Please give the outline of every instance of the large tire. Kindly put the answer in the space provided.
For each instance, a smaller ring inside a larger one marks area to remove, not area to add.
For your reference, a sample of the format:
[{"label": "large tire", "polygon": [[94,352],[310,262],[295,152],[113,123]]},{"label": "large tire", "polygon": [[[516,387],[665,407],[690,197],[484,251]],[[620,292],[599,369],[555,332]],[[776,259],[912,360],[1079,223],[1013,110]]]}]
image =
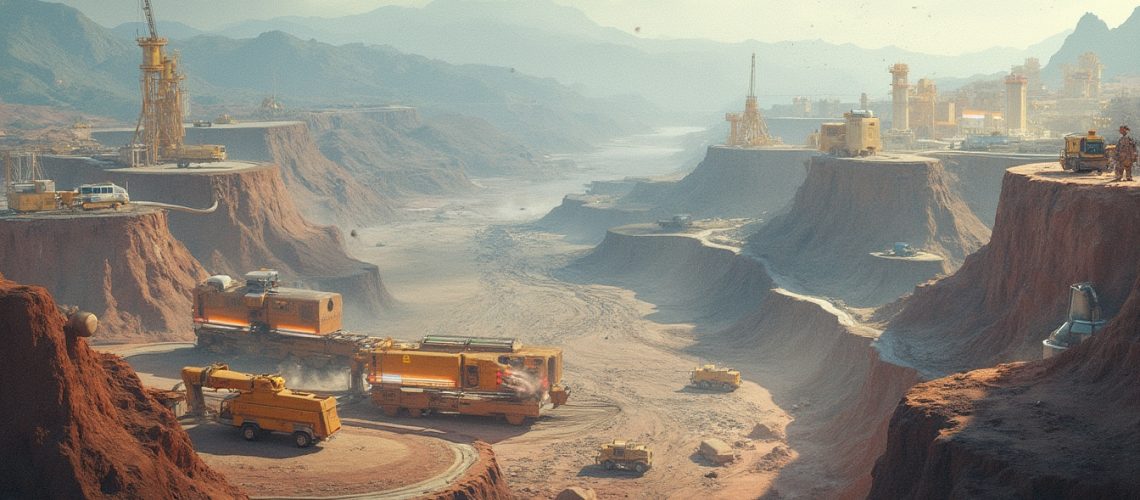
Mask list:
[{"label": "large tire", "polygon": [[707,390],[711,388],[711,384],[709,381],[705,380],[706,381],[701,381],[698,383],[698,387],[702,389]]},{"label": "large tire", "polygon": [[634,466],[634,470],[639,474],[644,474],[648,469],[647,464],[646,464],[642,462],[636,462]]},{"label": "large tire", "polygon": [[603,463],[603,468],[606,470],[613,470],[616,466],[616,464],[611,460],[605,460]]},{"label": "large tire", "polygon": [[295,445],[299,448],[307,448],[313,444],[313,440],[311,436],[306,432],[301,431],[293,432],[293,437]]},{"label": "large tire", "polygon": [[524,425],[527,419],[525,415],[513,414],[506,414],[505,417],[507,422],[512,425],[519,426]]},{"label": "large tire", "polygon": [[729,383],[726,382],[721,384],[721,389],[726,392],[730,392],[734,390],[734,387]]},{"label": "large tire", "polygon": [[241,426],[241,434],[243,438],[247,441],[256,441],[261,437],[260,428],[256,424],[246,423]]}]

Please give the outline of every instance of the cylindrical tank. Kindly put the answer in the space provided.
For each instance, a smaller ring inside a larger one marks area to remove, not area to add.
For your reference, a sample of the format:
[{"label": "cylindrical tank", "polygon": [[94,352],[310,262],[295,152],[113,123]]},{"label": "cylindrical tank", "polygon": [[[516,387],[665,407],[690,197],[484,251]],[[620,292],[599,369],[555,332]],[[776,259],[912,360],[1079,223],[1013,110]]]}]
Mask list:
[{"label": "cylindrical tank", "polygon": [[69,315],[68,320],[68,329],[80,337],[90,337],[96,332],[99,323],[97,317],[92,313],[84,311],[79,311]]}]

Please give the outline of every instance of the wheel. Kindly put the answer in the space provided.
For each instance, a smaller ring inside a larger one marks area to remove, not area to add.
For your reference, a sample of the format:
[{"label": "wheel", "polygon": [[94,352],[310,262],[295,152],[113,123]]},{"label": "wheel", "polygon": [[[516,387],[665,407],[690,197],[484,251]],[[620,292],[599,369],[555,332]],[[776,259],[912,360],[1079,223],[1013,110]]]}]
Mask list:
[{"label": "wheel", "polygon": [[706,381],[701,381],[698,383],[698,387],[706,390],[711,388],[711,385],[709,381],[705,380]]},{"label": "wheel", "polygon": [[606,470],[612,470],[616,467],[615,463],[611,460],[605,460],[603,463],[603,468]]},{"label": "wheel", "polygon": [[512,414],[508,414],[504,416],[509,424],[518,426],[522,425],[526,422],[526,418],[524,415]]},{"label": "wheel", "polygon": [[294,442],[298,448],[306,448],[312,445],[313,441],[312,437],[307,433],[302,431],[298,431],[293,433]]},{"label": "wheel", "polygon": [[733,386],[731,384],[727,383],[722,383],[720,388],[724,391],[729,392],[733,390]]},{"label": "wheel", "polygon": [[641,462],[637,462],[634,466],[634,470],[639,474],[643,474],[647,469],[647,465],[645,463]]},{"label": "wheel", "polygon": [[394,417],[398,416],[399,412],[399,407],[391,406],[385,406],[381,408],[385,415],[389,417]]},{"label": "wheel", "polygon": [[260,436],[259,427],[255,424],[251,424],[247,423],[242,425],[241,430],[241,434],[244,439],[248,441],[254,441],[258,440]]}]

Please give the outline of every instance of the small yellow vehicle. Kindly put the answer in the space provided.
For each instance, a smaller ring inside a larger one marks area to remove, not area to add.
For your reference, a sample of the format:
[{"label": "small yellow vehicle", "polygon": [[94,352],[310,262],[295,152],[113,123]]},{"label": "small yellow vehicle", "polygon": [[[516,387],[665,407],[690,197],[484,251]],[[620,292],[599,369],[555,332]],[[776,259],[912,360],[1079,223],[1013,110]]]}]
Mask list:
[{"label": "small yellow vehicle", "polygon": [[740,372],[726,367],[717,368],[714,364],[709,364],[697,368],[692,371],[690,377],[690,385],[707,390],[714,389],[718,389],[726,391],[733,391],[740,387],[741,383],[741,379]]},{"label": "small yellow vehicle", "polygon": [[1092,171],[1109,171],[1109,166],[1115,147],[1108,144],[1103,136],[1099,136],[1095,130],[1089,130],[1087,135],[1075,134],[1069,134],[1064,137],[1064,148],[1061,152],[1059,161],[1064,170],[1077,172]]},{"label": "small yellow vehicle", "polygon": [[615,440],[601,445],[595,463],[602,466],[606,470],[612,470],[619,469],[632,470],[639,474],[643,474],[652,467],[652,452],[643,444],[621,440]]}]

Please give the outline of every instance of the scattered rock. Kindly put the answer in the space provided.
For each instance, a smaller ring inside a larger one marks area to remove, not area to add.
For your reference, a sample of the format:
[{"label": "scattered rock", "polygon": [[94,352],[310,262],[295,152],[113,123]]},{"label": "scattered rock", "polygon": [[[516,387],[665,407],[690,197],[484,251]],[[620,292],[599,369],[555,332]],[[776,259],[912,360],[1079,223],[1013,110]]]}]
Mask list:
[{"label": "scattered rock", "polygon": [[580,487],[571,487],[563,490],[555,497],[555,500],[597,500],[597,495],[593,489]]}]

